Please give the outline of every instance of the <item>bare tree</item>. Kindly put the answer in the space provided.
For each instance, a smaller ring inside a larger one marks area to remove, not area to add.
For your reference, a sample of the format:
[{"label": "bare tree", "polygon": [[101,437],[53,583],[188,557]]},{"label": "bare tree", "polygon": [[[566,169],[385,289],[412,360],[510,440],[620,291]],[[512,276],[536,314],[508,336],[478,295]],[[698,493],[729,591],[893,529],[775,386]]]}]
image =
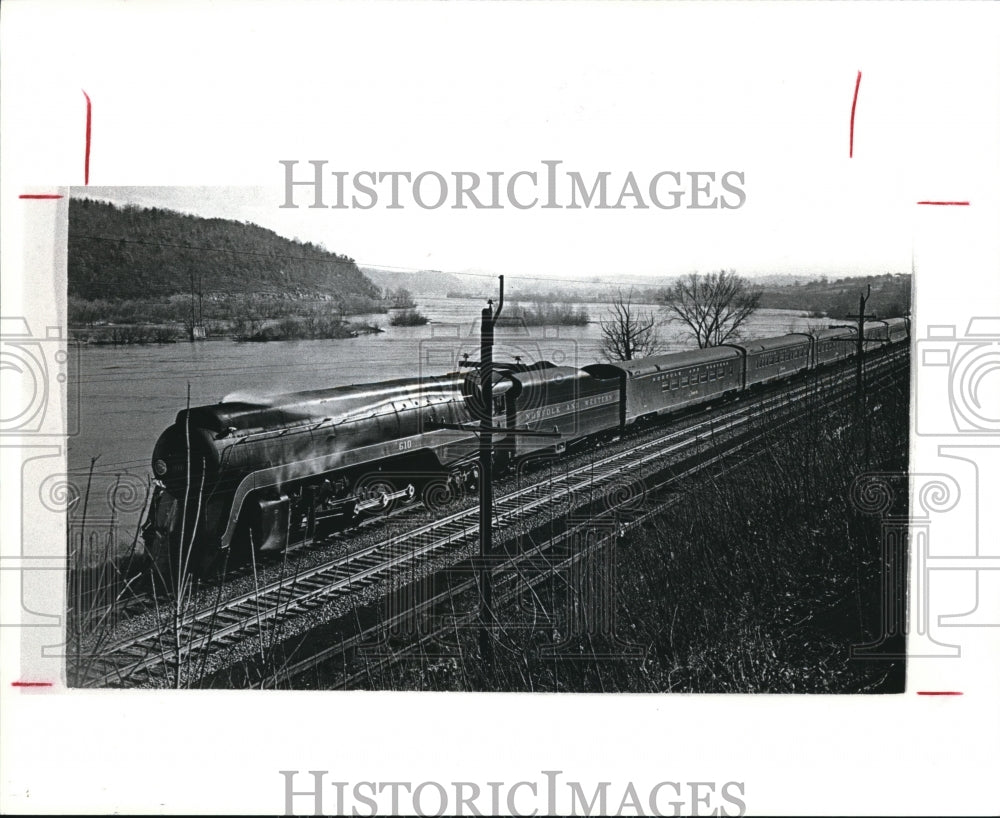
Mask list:
[{"label": "bare tree", "polygon": [[723,271],[703,275],[694,272],[678,281],[664,293],[664,309],[668,320],[682,323],[701,348],[719,345],[737,337],[741,327],[758,308],[762,288],[750,284],[735,271]]},{"label": "bare tree", "polygon": [[625,297],[620,290],[611,303],[611,315],[608,320],[601,319],[602,350],[609,361],[627,361],[652,355],[660,350],[661,344],[653,313],[639,311],[632,304],[632,289]]}]

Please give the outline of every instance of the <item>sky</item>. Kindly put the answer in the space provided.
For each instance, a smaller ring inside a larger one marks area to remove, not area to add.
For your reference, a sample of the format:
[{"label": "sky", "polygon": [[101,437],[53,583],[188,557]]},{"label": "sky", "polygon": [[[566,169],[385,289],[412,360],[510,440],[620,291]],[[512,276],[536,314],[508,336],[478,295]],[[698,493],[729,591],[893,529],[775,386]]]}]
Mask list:
[{"label": "sky", "polygon": [[[841,5],[794,10],[774,6],[634,4],[625,13],[606,3],[581,4],[569,19],[555,8],[421,4],[382,15],[378,5],[316,15],[312,25],[271,14],[230,15],[222,2],[200,15],[230,32],[224,48],[208,32],[151,9],[142,22],[177,43],[168,60],[150,60],[143,38],[112,38],[115,59],[95,60],[91,48],[72,41],[60,67],[38,66],[43,88],[79,56],[81,68],[51,102],[82,116],[82,86],[95,102],[88,194],[255,222],[286,236],[316,242],[369,266],[568,277],[623,274],[662,275],[727,268],[749,275],[775,273],[846,275],[909,271],[921,198],[996,198],[981,164],[1000,140],[995,86],[967,81],[997,74],[997,55],[986,30],[931,9],[911,11],[905,34],[884,5],[860,17]],[[735,210],[457,209],[385,208],[333,210],[303,207],[283,210],[284,161],[297,161],[296,173],[309,174],[308,160],[326,161],[326,171],[438,173],[543,171],[542,160],[557,160],[586,179],[607,170],[613,192],[632,171],[642,187],[660,171],[742,173],[745,203]],[[77,147],[67,152],[67,172],[59,181],[79,175]],[[948,66],[927,57],[950,46]],[[852,104],[855,122],[853,158],[849,154]],[[42,180],[58,163],[37,168]],[[864,71],[854,105],[857,73]]]},{"label": "sky", "polygon": [[[21,195],[66,193],[86,183],[89,194],[250,222],[323,245],[364,265],[581,278],[638,272],[657,276],[727,267],[745,274],[823,272],[829,275],[915,270],[913,477],[959,474],[964,498],[995,496],[995,455],[982,469],[969,462],[969,438],[955,435],[947,368],[937,363],[964,337],[971,317],[996,315],[1000,302],[1000,7],[988,3],[121,2],[121,0],[7,0],[0,25],[0,216],[4,317],[25,315],[37,337],[53,342],[65,320],[65,200],[20,200]],[[966,690],[958,697],[342,696],[262,694],[121,697],[2,690],[4,777],[0,799],[15,812],[274,812],[282,808],[279,770],[331,770],[328,781],[537,780],[539,769],[599,781],[746,781],[748,808],[754,813],[979,814],[995,803],[996,628],[954,629],[944,637],[964,643],[961,661],[912,661],[907,676],[923,690]],[[607,170],[616,179],[665,171],[745,174],[746,203],[737,210],[281,209],[282,161],[327,160],[329,169],[452,173],[538,169],[543,159],[585,175]],[[10,533],[37,490],[23,476],[61,468],[61,440],[32,439],[30,461],[3,460],[4,556],[35,542]],[[934,516],[934,552],[978,554],[978,517]],[[17,638],[0,640],[0,666],[7,680],[30,653]],[[26,627],[22,634],[45,641],[45,656],[59,636]],[[968,200],[970,207],[930,207],[920,200]],[[122,735],[155,737],[134,753]],[[963,443],[965,454],[940,455],[944,442]],[[25,615],[5,593],[4,614]],[[857,74],[853,156],[848,151]],[[86,150],[87,97],[93,125]],[[973,605],[932,611],[953,615]]]},{"label": "sky", "polygon": [[[320,210],[308,207],[315,200],[311,189],[295,188],[292,200],[298,208],[282,208],[286,195],[281,187],[76,187],[71,195],[147,207],[161,207],[201,216],[253,222],[290,238],[313,242],[354,258],[360,265],[390,269],[490,273],[561,280],[669,275],[726,268],[751,276],[759,274],[855,275],[910,271],[911,243],[905,224],[878,222],[880,228],[872,236],[870,214],[840,217],[839,229],[862,235],[855,241],[839,242],[829,233],[834,219],[819,217],[816,225],[805,228],[788,213],[753,213],[755,189],[731,176],[727,182],[745,193],[747,212],[684,211],[684,202],[690,202],[691,178],[682,171],[680,188],[667,176],[659,184],[661,202],[671,202],[670,190],[684,191],[681,208],[655,211],[646,193],[651,176],[633,172],[649,212],[633,207],[635,196],[622,199],[627,209],[618,211],[582,208],[573,211],[516,211],[502,190],[503,211],[471,208],[459,213],[447,205],[430,211],[417,206],[403,182],[402,210],[372,209]],[[699,200],[737,202],[738,198],[718,185],[724,171],[715,174],[715,183],[700,175],[698,185],[710,188]],[[614,205],[630,171],[608,175],[608,202]],[[558,200],[569,204],[573,182],[560,176]],[[455,202],[452,172],[445,168],[439,171],[449,182],[449,202]],[[525,202],[536,196],[527,180],[518,189]],[[598,172],[577,171],[590,188]],[[387,181],[376,188],[380,199],[390,201]],[[430,180],[425,183],[432,203],[440,187]],[[332,177],[324,188],[324,198],[335,201]],[[309,164],[300,162],[301,178],[312,178]],[[546,167],[537,163],[528,167],[542,178]],[[348,172],[346,201],[350,201],[352,171]]]}]

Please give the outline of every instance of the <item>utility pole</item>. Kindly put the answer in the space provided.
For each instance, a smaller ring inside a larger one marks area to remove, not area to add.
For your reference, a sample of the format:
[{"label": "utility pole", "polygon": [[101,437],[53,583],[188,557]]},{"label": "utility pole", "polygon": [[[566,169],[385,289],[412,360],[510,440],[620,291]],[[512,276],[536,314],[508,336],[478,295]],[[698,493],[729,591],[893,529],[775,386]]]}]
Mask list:
[{"label": "utility pole", "polygon": [[[865,308],[871,293],[871,285],[869,284],[867,290],[867,294],[859,295],[859,309],[857,315],[849,315],[848,318],[856,318],[858,322],[857,354],[856,359],[856,381],[859,398],[863,400],[864,392],[864,332],[866,319]],[[877,319],[877,315],[868,316],[873,320]]]},{"label": "utility pole", "polygon": [[197,323],[195,316],[195,293],[194,270],[189,268],[190,284],[190,293],[191,297],[190,302],[190,319],[189,340],[193,342],[195,339],[195,328]]},{"label": "utility pole", "polygon": [[493,603],[493,580],[494,554],[492,544],[493,522],[493,434],[559,438],[561,434],[557,430],[525,429],[508,426],[494,427],[493,396],[494,372],[509,373],[523,370],[519,360],[514,364],[495,364],[493,359],[494,329],[503,309],[504,289],[504,277],[499,275],[499,300],[494,311],[492,298],[481,313],[481,331],[480,362],[462,360],[458,366],[477,367],[480,401],[479,407],[473,400],[473,416],[478,415],[479,424],[434,423],[432,427],[476,433],[479,444],[479,557],[475,564],[480,592],[478,618],[480,655],[484,683],[491,684],[495,679],[495,648],[497,620]]},{"label": "utility pole", "polygon": [[480,489],[480,552],[479,581],[481,590],[479,616],[479,641],[482,664],[488,678],[493,678],[495,658],[493,649],[495,620],[491,570],[492,546],[493,487],[492,482],[493,368],[494,328],[503,308],[504,278],[501,274],[499,278],[499,301],[494,312],[492,298],[482,311],[481,320],[480,366],[479,371],[483,413],[480,419],[479,447]]},{"label": "utility pole", "polygon": [[[867,293],[859,296],[859,308],[857,316],[849,314],[848,318],[857,319],[858,323],[858,330],[856,364],[856,380],[859,420],[864,429],[865,453],[865,467],[869,468],[871,443],[869,426],[866,409],[866,396],[864,378],[864,334],[866,318],[865,309],[871,294],[871,286],[869,283]],[[877,320],[877,315],[873,314],[867,317]]]}]

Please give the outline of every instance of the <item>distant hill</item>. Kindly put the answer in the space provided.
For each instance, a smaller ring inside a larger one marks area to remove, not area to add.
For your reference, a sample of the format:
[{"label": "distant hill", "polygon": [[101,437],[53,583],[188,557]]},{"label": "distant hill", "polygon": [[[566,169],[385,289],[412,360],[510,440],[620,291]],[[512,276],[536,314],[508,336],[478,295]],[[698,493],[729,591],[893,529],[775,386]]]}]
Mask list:
[{"label": "distant hill", "polygon": [[377,299],[381,295],[350,258],[332,253],[314,244],[290,240],[258,225],[219,218],[208,219],[158,208],[122,207],[96,200],[72,199],[69,206],[68,285],[69,296],[90,300],[166,297],[192,291],[192,283],[205,294],[277,293],[285,297],[317,295]]},{"label": "distant hill", "polygon": [[886,317],[896,317],[908,314],[911,306],[912,275],[908,274],[885,274],[877,276],[848,277],[830,281],[827,277],[795,279],[791,282],[780,285],[764,284],[760,305],[764,308],[804,310],[837,318],[844,318],[857,312],[859,295],[867,293],[867,286],[871,284],[871,296],[866,306],[866,312]]},{"label": "distant hill", "polygon": [[[608,301],[621,289],[627,292],[633,286],[637,293],[655,287],[661,287],[671,283],[677,277],[605,276],[594,276],[585,281],[573,279],[564,283],[558,277],[538,278],[511,275],[507,281],[507,290],[511,298],[547,301]],[[406,289],[414,295],[482,298],[495,297],[497,292],[497,277],[491,273],[449,272],[426,270],[410,272],[383,269],[372,267],[361,267],[362,272],[378,286],[386,290]]]},{"label": "distant hill", "polygon": [[[562,279],[558,277],[522,277],[514,275],[507,278],[506,287],[506,297],[517,301],[547,303],[604,303],[612,301],[620,293],[627,296],[630,292],[634,303],[650,303],[657,293],[677,278],[626,276],[609,275],[600,277],[592,276],[586,279]],[[497,278],[490,276],[457,273],[460,285],[449,289],[447,294],[451,297],[495,297],[497,290]]]},{"label": "distant hill", "polygon": [[[871,298],[867,306],[867,312],[887,317],[906,315],[910,311],[912,278],[910,274],[889,274],[831,279],[825,276],[775,274],[747,277],[749,284],[761,287],[760,308],[797,310],[841,319],[857,311],[859,295],[871,284]],[[597,280],[575,281],[562,284],[558,280],[520,279],[515,277],[507,285],[507,298],[527,302],[568,303],[579,302],[610,302],[620,294],[631,295],[633,303],[644,304],[661,303],[666,290],[680,277],[649,277],[645,278],[608,276]],[[492,296],[495,292],[495,281],[487,278],[475,278],[458,274],[463,279],[462,286],[451,289],[448,294],[457,297]]]},{"label": "distant hill", "polygon": [[448,291],[461,287],[461,281],[459,277],[453,274],[430,270],[423,270],[413,272],[390,270],[368,267],[364,267],[360,270],[377,286],[385,290],[394,290],[405,289],[414,295],[437,296],[444,296]]}]

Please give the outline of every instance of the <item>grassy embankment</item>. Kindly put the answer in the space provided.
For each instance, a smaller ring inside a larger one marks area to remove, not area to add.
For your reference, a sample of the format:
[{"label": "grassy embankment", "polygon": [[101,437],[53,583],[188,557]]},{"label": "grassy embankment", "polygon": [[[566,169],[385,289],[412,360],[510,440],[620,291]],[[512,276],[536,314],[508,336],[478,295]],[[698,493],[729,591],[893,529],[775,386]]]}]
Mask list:
[{"label": "grassy embankment", "polygon": [[[764,440],[683,485],[664,500],[664,511],[632,529],[613,546],[588,557],[583,568],[523,596],[499,615],[505,624],[500,639],[496,676],[484,686],[477,657],[475,628],[451,633],[459,655],[444,655],[432,649],[404,661],[372,681],[375,687],[448,690],[478,689],[562,691],[693,692],[897,692],[903,689],[905,668],[900,659],[852,658],[852,647],[878,640],[882,632],[883,570],[881,519],[858,502],[855,479],[867,472],[899,472],[892,514],[905,516],[909,389],[905,372],[869,398],[870,460],[866,468],[864,431],[854,403],[831,410],[822,396],[815,396],[792,425],[777,431],[766,416],[757,421]],[[573,628],[586,613],[613,623],[613,639],[606,628]],[[610,602],[611,618],[594,609],[594,594]]]}]

